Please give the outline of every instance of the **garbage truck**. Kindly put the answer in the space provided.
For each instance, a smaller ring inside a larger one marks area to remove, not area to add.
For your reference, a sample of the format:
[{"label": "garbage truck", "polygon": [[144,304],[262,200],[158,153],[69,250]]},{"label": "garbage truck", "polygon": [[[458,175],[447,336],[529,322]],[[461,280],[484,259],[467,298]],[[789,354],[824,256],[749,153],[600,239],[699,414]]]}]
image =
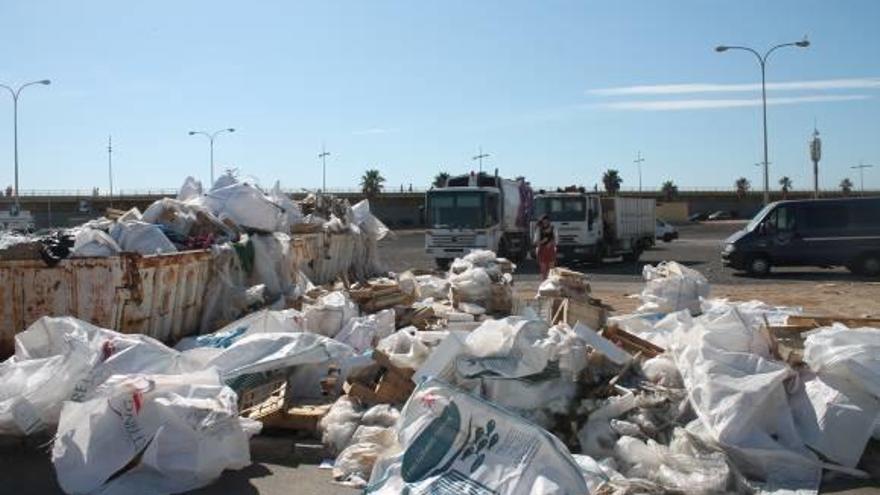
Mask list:
[{"label": "garbage truck", "polygon": [[622,197],[618,196],[606,197],[597,192],[588,193],[582,188],[568,188],[554,192],[539,191],[534,200],[534,213],[530,229],[533,234],[539,219],[547,215],[555,228],[557,239],[557,258],[561,263],[583,261],[600,263],[607,257],[622,257],[624,261],[637,261],[643,251],[654,244],[656,200],[652,198]]},{"label": "garbage truck", "polygon": [[451,177],[440,187],[433,188],[426,193],[425,202],[426,224],[425,248],[428,255],[434,258],[438,267],[445,268],[453,259],[474,250],[483,249],[491,250],[515,262],[524,259],[530,250],[529,223],[532,214],[533,192],[528,182],[522,177],[512,180],[499,177],[496,169],[495,175],[480,172]]}]

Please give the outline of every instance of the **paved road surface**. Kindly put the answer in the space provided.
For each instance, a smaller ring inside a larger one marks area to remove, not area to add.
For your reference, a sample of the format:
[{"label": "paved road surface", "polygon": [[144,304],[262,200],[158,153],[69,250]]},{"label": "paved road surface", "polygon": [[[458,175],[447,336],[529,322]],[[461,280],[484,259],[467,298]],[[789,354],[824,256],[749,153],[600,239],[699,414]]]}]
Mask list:
[{"label": "paved road surface", "polygon": [[[721,243],[725,238],[745,225],[744,221],[700,222],[679,226],[680,238],[670,243],[659,242],[654,248],[645,252],[638,263],[630,263],[608,259],[603,265],[581,264],[573,267],[588,273],[595,282],[641,282],[642,267],[647,263],[655,264],[664,260],[673,260],[696,269],[703,273],[712,284],[806,283],[842,281],[851,282],[860,279],[842,268],[829,269],[811,268],[790,268],[774,269],[770,276],[758,279],[739,274],[723,267],[720,258]],[[398,231],[394,237],[381,242],[381,251],[391,270],[402,271],[412,268],[434,269],[433,260],[424,253],[424,231],[420,230]],[[518,269],[518,278],[528,280],[537,278],[537,266],[533,260],[525,260]]]}]

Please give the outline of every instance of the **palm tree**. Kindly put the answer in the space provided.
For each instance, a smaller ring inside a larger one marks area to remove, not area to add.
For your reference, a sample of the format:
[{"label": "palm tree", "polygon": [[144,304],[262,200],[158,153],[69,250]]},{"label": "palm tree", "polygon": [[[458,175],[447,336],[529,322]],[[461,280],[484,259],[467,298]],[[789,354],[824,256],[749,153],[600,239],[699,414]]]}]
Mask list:
[{"label": "palm tree", "polygon": [[441,171],[434,177],[433,182],[433,187],[441,188],[446,186],[446,181],[450,178],[450,174],[444,171]]},{"label": "palm tree", "polygon": [[381,176],[380,172],[376,169],[368,169],[361,178],[360,186],[361,185],[363,194],[369,198],[373,198],[382,192],[384,186],[385,178]]},{"label": "palm tree", "polygon": [[781,187],[782,195],[783,195],[783,199],[787,199],[788,192],[792,189],[792,180],[788,176],[784,176],[779,179],[778,183]]},{"label": "palm tree", "polygon": [[751,185],[748,179],[744,177],[740,177],[740,178],[736,180],[735,184],[736,192],[738,198],[742,199],[750,189]]},{"label": "palm tree", "polygon": [[663,193],[666,200],[671,201],[678,193],[678,188],[672,180],[666,180],[662,185],[661,189]]},{"label": "palm tree", "polygon": [[845,178],[840,182],[839,186],[844,196],[849,196],[854,186],[853,182],[849,178]]},{"label": "palm tree", "polygon": [[608,193],[613,195],[617,194],[620,189],[621,185],[623,181],[616,169],[608,169],[603,175],[602,180],[605,188]]}]

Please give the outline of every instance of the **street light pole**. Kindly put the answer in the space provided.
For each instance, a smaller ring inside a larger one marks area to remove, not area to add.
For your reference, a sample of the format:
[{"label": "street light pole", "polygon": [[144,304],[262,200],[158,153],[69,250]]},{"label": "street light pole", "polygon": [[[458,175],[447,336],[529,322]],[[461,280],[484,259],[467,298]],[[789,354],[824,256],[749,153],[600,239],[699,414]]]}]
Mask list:
[{"label": "street light pole", "polygon": [[108,144],[107,148],[108,154],[108,165],[109,187],[109,195],[110,207],[113,208],[113,182],[112,159],[112,136],[108,134]]},{"label": "street light pole", "polygon": [[864,196],[864,170],[867,168],[872,168],[873,165],[861,163],[857,166],[853,166],[849,168],[854,169],[858,169],[860,174],[860,183],[861,195]]},{"label": "street light pole", "polygon": [[765,205],[769,203],[769,172],[767,114],[766,81],[766,65],[769,57],[775,50],[785,47],[794,47],[805,48],[810,46],[810,42],[805,39],[800,41],[775,45],[768,50],[762,55],[752,48],[741,46],[731,46],[721,45],[716,47],[715,50],[720,53],[729,50],[740,50],[749,52],[756,56],[760,65],[761,73],[763,119],[764,177],[764,195],[763,202]]},{"label": "street light pole", "polygon": [[637,154],[637,159],[633,162],[636,163],[638,167],[639,179],[639,192],[643,191],[642,190],[642,170],[641,165],[645,160],[641,157],[640,150]]},{"label": "street light pole", "polygon": [[478,160],[479,164],[479,172],[482,172],[482,162],[484,158],[487,158],[491,156],[487,153],[483,153],[482,148],[483,147],[479,147],[479,154],[473,157],[472,160]]},{"label": "street light pole", "polygon": [[210,147],[210,187],[212,187],[214,183],[214,142],[216,137],[223,132],[235,132],[235,128],[225,128],[210,133],[203,131],[189,131],[188,135],[204,135],[209,139]]},{"label": "street light pole", "polygon": [[48,85],[52,82],[47,79],[45,80],[34,81],[23,84],[14,90],[12,87],[0,84],[0,87],[5,88],[12,95],[13,101],[14,133],[14,179],[15,183],[14,188],[14,212],[10,212],[14,215],[18,215],[20,210],[19,195],[19,164],[18,141],[18,125],[17,121],[18,111],[18,102],[21,91],[26,87],[37,84]]},{"label": "street light pole", "polygon": [[322,193],[326,193],[326,157],[330,155],[330,152],[326,151],[325,147],[322,143],[322,152],[318,156],[322,161]]}]

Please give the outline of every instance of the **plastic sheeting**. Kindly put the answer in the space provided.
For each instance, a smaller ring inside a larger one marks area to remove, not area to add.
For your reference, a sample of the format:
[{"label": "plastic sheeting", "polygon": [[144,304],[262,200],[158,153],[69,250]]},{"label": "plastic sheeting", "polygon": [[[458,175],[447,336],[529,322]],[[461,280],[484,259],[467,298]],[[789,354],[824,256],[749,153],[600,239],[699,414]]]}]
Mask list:
[{"label": "plastic sheeting", "polygon": [[402,451],[389,453],[376,462],[365,493],[387,494],[414,493],[447,493],[454,488],[454,493],[495,493],[499,495],[556,494],[587,494],[587,486],[578,466],[558,438],[537,426],[488,402],[434,380],[429,380],[418,387],[402,410],[397,432]]},{"label": "plastic sheeting", "polygon": [[116,223],[110,231],[110,235],[118,245],[122,251],[129,252],[134,252],[145,255],[153,254],[172,253],[177,252],[176,248],[157,225],[138,221],[128,221],[126,222]]},{"label": "plastic sheeting", "polygon": [[84,227],[79,229],[75,235],[73,247],[71,251],[71,257],[102,257],[111,256],[119,253],[120,248],[114,239],[104,231],[96,229]]}]

